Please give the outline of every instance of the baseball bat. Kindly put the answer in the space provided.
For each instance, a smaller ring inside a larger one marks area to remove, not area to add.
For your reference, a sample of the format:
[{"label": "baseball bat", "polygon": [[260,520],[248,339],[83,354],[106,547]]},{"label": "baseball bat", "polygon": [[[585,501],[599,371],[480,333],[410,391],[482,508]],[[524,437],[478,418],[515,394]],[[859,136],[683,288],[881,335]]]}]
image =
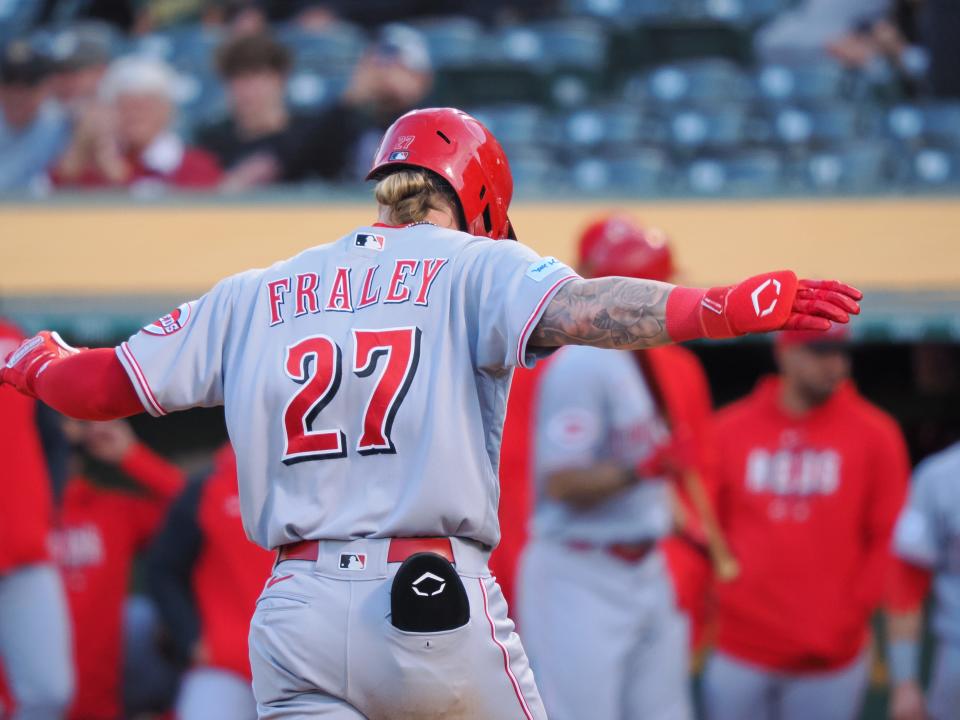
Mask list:
[{"label": "baseball bat", "polygon": [[739,564],[729,547],[725,536],[716,516],[702,480],[698,473],[693,470],[687,470],[683,475],[684,487],[693,505],[703,524],[708,546],[708,551],[714,572],[720,582],[729,582],[737,578],[741,570]]}]

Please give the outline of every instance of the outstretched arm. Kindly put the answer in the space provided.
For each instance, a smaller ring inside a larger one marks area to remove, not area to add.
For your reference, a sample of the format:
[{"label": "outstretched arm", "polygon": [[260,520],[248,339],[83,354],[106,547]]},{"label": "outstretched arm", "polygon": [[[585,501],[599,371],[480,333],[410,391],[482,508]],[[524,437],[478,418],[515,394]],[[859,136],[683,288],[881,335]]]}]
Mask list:
[{"label": "outstretched arm", "polygon": [[854,288],[835,281],[798,280],[791,271],[778,271],[752,277],[736,285],[704,290],[674,286],[666,283],[619,277],[568,281],[553,297],[533,333],[529,344],[536,347],[554,347],[569,344],[632,350],[699,338],[719,339],[784,329],[809,330],[827,330],[832,322],[847,323],[850,315],[859,313],[862,294]]},{"label": "outstretched arm", "polygon": [[113,420],[141,413],[144,409],[123,367],[117,358],[113,348],[79,349],[71,347],[62,341],[58,334],[44,331],[26,341],[7,358],[5,365],[0,366],[0,385],[9,384],[22,393],[40,400],[64,415],[82,420]]}]

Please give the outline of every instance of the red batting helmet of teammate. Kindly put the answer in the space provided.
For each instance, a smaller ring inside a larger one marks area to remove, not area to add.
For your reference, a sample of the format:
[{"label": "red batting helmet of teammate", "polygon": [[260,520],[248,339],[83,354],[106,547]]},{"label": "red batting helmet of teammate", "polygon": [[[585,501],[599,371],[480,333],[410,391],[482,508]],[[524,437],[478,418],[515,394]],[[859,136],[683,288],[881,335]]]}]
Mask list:
[{"label": "red batting helmet of teammate", "polygon": [[627,215],[611,215],[593,222],[582,233],[579,243],[579,259],[581,272],[590,277],[621,276],[662,281],[668,281],[675,271],[666,233],[656,228],[645,228]]},{"label": "red batting helmet of teammate", "polygon": [[513,182],[506,156],[500,144],[484,125],[470,115],[453,108],[429,108],[410,111],[398,119],[387,130],[376,153],[374,163],[366,179],[378,179],[390,168],[417,167],[432,171],[449,183],[459,198],[467,233],[496,239],[515,238],[507,213],[512,196]]}]

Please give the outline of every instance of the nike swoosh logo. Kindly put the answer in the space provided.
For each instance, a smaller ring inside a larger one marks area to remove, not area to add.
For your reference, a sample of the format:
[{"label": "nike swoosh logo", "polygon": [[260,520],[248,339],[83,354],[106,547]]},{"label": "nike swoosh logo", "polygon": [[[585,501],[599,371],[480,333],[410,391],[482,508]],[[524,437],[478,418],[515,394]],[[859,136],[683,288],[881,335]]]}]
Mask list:
[{"label": "nike swoosh logo", "polygon": [[272,577],[267,583],[267,589],[282,581],[287,580],[293,577],[292,573],[284,576]]}]

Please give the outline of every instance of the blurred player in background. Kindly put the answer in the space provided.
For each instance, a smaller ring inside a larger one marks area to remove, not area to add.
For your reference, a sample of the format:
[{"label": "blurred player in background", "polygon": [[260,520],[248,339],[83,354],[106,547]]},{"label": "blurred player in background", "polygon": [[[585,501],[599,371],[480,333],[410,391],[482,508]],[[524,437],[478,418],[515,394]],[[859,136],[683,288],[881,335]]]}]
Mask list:
[{"label": "blurred player in background", "polygon": [[[0,661],[15,708],[14,720],[59,720],[64,717],[74,692],[74,672],[71,651],[71,632],[68,609],[60,575],[49,556],[48,541],[53,519],[52,493],[35,424],[35,402],[0,386],[0,490],[2,497],[0,504]],[[0,353],[7,353],[23,339],[18,330],[0,319]]]},{"label": "blurred player in background", "polygon": [[[960,442],[928,458],[916,468],[908,501],[899,518],[894,535],[894,551],[898,558],[895,574],[889,621],[889,661],[893,689],[890,716],[893,720],[945,720],[956,717],[960,704]],[[923,606],[932,582],[934,587],[933,632],[938,641],[930,686],[926,703],[918,680]]]},{"label": "blurred player in background", "polygon": [[775,344],[780,376],[764,379],[750,395],[720,411],[716,424],[718,515],[740,565],[740,577],[718,586],[718,649],[707,665],[704,680],[704,702],[709,720],[852,720],[857,717],[869,677],[869,621],[884,592],[891,563],[889,545],[893,524],[903,501],[909,469],[906,446],[895,420],[860,396],[849,379],[850,362],[843,332],[836,328],[826,335],[797,332],[780,333]]},{"label": "blurred player in background", "polygon": [[148,583],[179,657],[191,665],[181,684],[176,710],[179,720],[235,720],[256,719],[257,710],[252,691],[247,636],[256,601],[273,564],[274,555],[250,542],[245,536],[241,520],[235,454],[227,444],[216,455],[212,472],[205,479],[190,484],[174,505],[149,554]]},{"label": "blurred player in background", "polygon": [[[695,357],[680,347],[655,348],[634,355],[586,347],[564,348],[546,364],[535,394],[535,502],[531,540],[522,560],[519,619],[548,712],[554,718],[617,718],[682,719],[692,717],[688,680],[688,623],[678,609],[660,541],[673,530],[671,479],[699,464],[697,445],[711,413],[706,379]],[[662,231],[644,228],[628,217],[614,215],[590,224],[579,240],[579,273],[585,277],[624,276],[666,281],[673,275],[672,258]]]},{"label": "blurred player in background", "polygon": [[[170,504],[183,487],[183,472],[139,442],[128,423],[120,420],[101,423],[67,420],[64,424],[65,434],[76,450],[73,473],[66,485],[53,538],[53,552],[63,577],[74,630],[74,655],[77,682],[76,693],[69,717],[73,720],[112,720],[122,715],[123,618],[134,557],[152,539]],[[105,478],[118,483],[134,483],[134,489],[104,486]]]}]

